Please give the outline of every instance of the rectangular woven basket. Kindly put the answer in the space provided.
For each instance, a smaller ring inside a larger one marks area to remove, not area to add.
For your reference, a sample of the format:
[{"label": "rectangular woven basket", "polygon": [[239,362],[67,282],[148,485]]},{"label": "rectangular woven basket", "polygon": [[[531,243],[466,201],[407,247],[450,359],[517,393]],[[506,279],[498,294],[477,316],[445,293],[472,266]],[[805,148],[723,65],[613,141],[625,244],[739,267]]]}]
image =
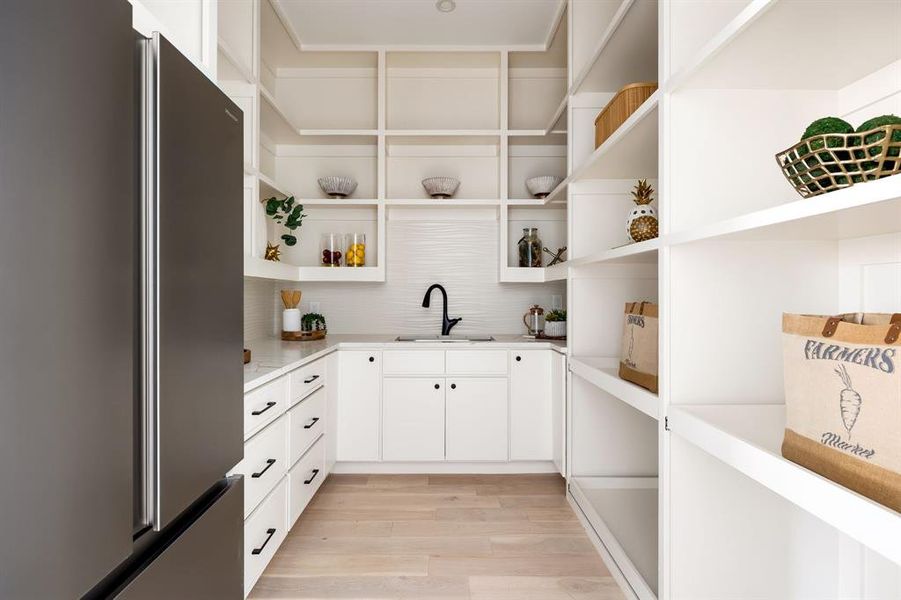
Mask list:
[{"label": "rectangular woven basket", "polygon": [[599,147],[602,143],[614,133],[618,127],[622,125],[634,111],[651,96],[657,88],[657,83],[643,83],[631,83],[623,87],[617,93],[598,115],[595,121],[595,148]]},{"label": "rectangular woven basket", "polygon": [[901,124],[884,125],[867,131],[848,134],[828,134],[812,136],[777,154],[776,160],[786,178],[801,196],[807,198],[863,182],[883,178],[901,172]]}]

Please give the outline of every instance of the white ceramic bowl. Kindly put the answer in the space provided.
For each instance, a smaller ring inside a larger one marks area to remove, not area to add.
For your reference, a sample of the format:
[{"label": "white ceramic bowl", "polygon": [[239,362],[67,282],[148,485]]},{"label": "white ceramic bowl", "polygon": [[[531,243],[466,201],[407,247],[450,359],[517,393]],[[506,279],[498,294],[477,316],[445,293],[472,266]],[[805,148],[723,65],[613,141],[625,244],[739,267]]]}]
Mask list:
[{"label": "white ceramic bowl", "polygon": [[432,177],[422,180],[422,184],[428,194],[433,198],[449,198],[453,196],[457,189],[460,183],[457,179],[450,177]]},{"label": "white ceramic bowl", "polygon": [[325,194],[332,198],[344,198],[352,194],[355,190],[357,186],[357,182],[353,178],[340,176],[326,176],[318,179],[319,186]]},{"label": "white ceramic bowl", "polygon": [[526,180],[526,186],[529,192],[536,198],[542,199],[546,197],[561,183],[563,179],[557,176],[548,175],[530,178]]}]

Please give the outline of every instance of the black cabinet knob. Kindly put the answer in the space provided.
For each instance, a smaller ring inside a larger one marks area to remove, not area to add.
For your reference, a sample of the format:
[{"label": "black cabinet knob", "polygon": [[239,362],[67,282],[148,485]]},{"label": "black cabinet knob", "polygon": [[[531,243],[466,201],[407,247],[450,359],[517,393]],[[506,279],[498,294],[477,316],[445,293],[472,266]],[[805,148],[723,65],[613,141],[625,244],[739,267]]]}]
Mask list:
[{"label": "black cabinet knob", "polygon": [[368,360],[370,361],[368,362],[374,362],[375,358],[371,356],[370,356]]},{"label": "black cabinet knob", "polygon": [[436,390],[441,388],[439,384],[435,384],[434,387]]},{"label": "black cabinet knob", "polygon": [[522,360],[521,356],[517,356],[516,355],[515,360],[518,362]]},{"label": "black cabinet knob", "polygon": [[456,387],[456,384],[451,384],[451,389],[456,389],[457,385]]}]

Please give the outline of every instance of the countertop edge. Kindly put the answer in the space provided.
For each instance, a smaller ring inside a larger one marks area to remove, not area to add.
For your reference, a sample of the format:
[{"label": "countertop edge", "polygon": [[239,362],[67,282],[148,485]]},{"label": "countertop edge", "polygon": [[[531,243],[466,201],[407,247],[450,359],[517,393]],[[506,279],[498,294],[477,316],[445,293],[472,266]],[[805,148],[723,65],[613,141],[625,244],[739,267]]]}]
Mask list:
[{"label": "countertop edge", "polygon": [[[288,373],[341,349],[383,349],[397,347],[404,347],[424,349],[448,349],[448,343],[399,342],[395,341],[372,341],[330,340],[326,338],[326,342],[331,341],[329,345],[308,355],[281,365],[261,365],[266,371],[250,379],[245,379],[243,390],[245,394]],[[452,348],[494,347],[506,349],[548,349],[563,355],[569,354],[564,342],[556,342],[551,340],[537,341],[523,339],[519,341],[511,340],[498,340],[487,342],[454,343]],[[253,353],[254,345],[281,342],[273,338],[252,340],[245,343]],[[249,365],[245,365],[245,378],[247,377],[246,370]],[[251,365],[256,360],[252,357]],[[272,362],[264,359],[263,363]],[[301,342],[290,342],[295,345]]]}]

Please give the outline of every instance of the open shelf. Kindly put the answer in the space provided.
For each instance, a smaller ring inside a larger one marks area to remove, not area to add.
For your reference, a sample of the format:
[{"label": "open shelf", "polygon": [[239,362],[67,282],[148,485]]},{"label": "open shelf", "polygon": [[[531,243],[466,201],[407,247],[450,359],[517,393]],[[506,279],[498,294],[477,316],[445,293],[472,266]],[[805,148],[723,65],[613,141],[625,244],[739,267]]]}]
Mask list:
[{"label": "open shelf", "polygon": [[641,387],[622,379],[618,375],[618,359],[606,357],[586,357],[574,356],[570,358],[571,371],[609,394],[619,399],[654,419],[659,419],[659,399],[657,395]]},{"label": "open shelf", "polygon": [[571,266],[576,267],[588,266],[600,263],[652,263],[657,262],[657,253],[662,243],[659,237],[649,240],[625,245],[585,256],[572,259],[569,262]]},{"label": "open shelf", "polygon": [[658,170],[658,99],[661,92],[657,91],[647,100],[607,139],[570,175],[567,183],[590,179],[621,179],[656,178]]},{"label": "open shelf", "polygon": [[770,240],[837,240],[885,234],[901,230],[901,176],[898,175],[855,185],[812,198],[802,199],[706,225],[675,232],[667,236],[666,243],[672,245],[715,239]]},{"label": "open shelf", "polygon": [[782,457],[781,446],[785,425],[785,405],[672,405],[668,414],[669,427],[674,433],[818,518],[896,563],[901,564],[901,515]]},{"label": "open shelf", "polygon": [[379,204],[379,199],[357,198],[349,197],[351,198],[312,198],[298,199],[297,201],[304,206],[315,207],[344,208],[356,208],[374,206]]},{"label": "open shelf", "polygon": [[307,281],[313,282],[318,281],[366,282],[381,282],[385,280],[385,272],[383,268],[379,267],[340,267],[336,268],[328,267],[298,267],[299,275],[297,280],[302,282]]},{"label": "open shelf", "polygon": [[279,280],[294,281],[298,280],[299,270],[297,266],[278,261],[268,261],[262,258],[256,257],[244,256],[244,277],[250,277]]},{"label": "open shelf", "polygon": [[299,128],[292,122],[287,114],[280,106],[273,94],[261,84],[259,88],[261,100],[261,135],[265,135],[273,142],[279,144],[295,144],[300,143]]},{"label": "open shelf", "polygon": [[[901,20],[901,3],[878,0],[861,0],[853,2],[838,2],[831,0],[797,2],[786,0],[757,0],[752,2],[705,45],[684,68],[667,82],[667,88],[672,91],[682,88],[707,88],[815,90],[838,89],[901,58],[901,44],[898,40],[898,24]],[[787,59],[786,48],[802,48],[805,55],[818,57],[800,70]],[[849,52],[847,48],[866,48],[866,52]]]},{"label": "open shelf", "polygon": [[658,481],[656,477],[572,477],[568,483],[569,493],[577,508],[577,514],[586,521],[601,543],[594,543],[603,556],[613,562],[639,600],[657,600],[658,562]]},{"label": "open shelf", "polygon": [[499,281],[507,283],[541,283],[565,280],[567,276],[568,268],[567,263],[565,262],[549,267],[502,267]]},{"label": "open shelf", "polygon": [[456,198],[441,199],[425,198],[392,199],[385,199],[386,206],[410,206],[433,207],[497,207],[500,203],[500,199],[478,199]]},{"label": "open shelf", "polygon": [[273,179],[261,172],[256,173],[260,186],[260,198],[261,200],[275,196],[288,197],[292,195],[286,191],[287,187],[281,185]]},{"label": "open shelf", "polygon": [[610,24],[601,36],[585,64],[574,78],[570,93],[575,94],[583,92],[615,92],[627,84],[642,81],[650,82],[657,81],[658,75],[657,60],[658,56],[657,39],[658,3],[654,0],[623,0],[611,18]]},{"label": "open shelf", "polygon": [[242,81],[248,83],[255,83],[256,79],[254,75],[251,67],[243,62],[234,49],[233,50],[221,36],[218,40],[218,46],[219,62],[217,68],[217,77],[219,80],[234,81]]}]

